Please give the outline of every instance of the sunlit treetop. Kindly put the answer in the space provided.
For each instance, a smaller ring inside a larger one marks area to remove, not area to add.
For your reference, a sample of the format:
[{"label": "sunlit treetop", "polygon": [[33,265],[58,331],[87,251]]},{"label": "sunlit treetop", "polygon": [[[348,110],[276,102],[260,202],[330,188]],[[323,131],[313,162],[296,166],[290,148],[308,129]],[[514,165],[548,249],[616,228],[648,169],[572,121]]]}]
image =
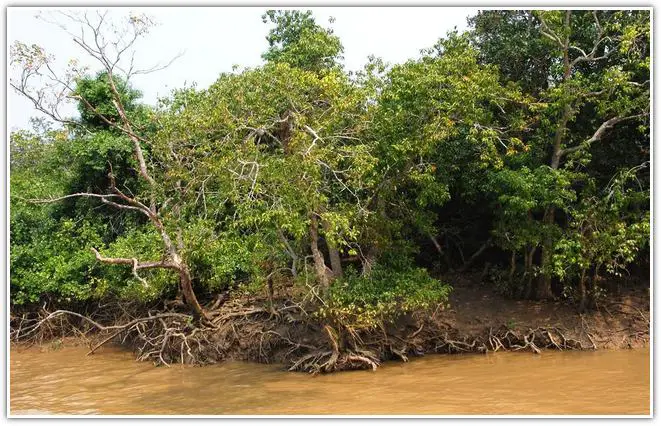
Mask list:
[{"label": "sunlit treetop", "polygon": [[324,28],[317,24],[312,16],[312,11],[284,10],[268,10],[262,17],[264,23],[270,22],[276,26],[269,31],[266,38],[269,44],[269,49],[261,56],[265,60],[271,62],[283,62],[295,67],[315,72],[339,66],[338,61],[342,59],[343,47],[338,37],[334,35],[332,29]]}]

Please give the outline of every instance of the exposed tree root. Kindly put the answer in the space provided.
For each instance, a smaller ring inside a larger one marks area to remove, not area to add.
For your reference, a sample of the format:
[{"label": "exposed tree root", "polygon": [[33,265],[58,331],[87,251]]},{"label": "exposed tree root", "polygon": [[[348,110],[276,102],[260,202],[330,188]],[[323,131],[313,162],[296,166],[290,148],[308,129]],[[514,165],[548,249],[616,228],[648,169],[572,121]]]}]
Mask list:
[{"label": "exposed tree root", "polygon": [[488,351],[496,352],[501,349],[518,351],[523,350],[529,350],[535,353],[540,353],[542,349],[554,349],[558,350],[577,349],[581,350],[585,349],[580,341],[565,337],[565,333],[557,327],[551,327],[547,328],[541,327],[529,330],[523,333],[512,330],[504,326],[502,326],[494,332],[490,328],[485,342],[485,346]]},{"label": "exposed tree root", "polygon": [[367,351],[362,351],[359,353],[352,352],[342,353],[332,350],[330,351],[318,351],[304,355],[295,361],[289,369],[291,371],[303,371],[310,372],[314,374],[344,370],[363,369],[369,369],[376,370],[380,363],[378,359],[372,354]]},{"label": "exposed tree root", "polygon": [[[11,316],[10,340],[34,345],[62,337],[73,337],[87,344],[90,356],[107,344],[121,344],[133,349],[139,361],[150,361],[158,365],[169,365],[176,363],[203,365],[230,359],[282,364],[292,371],[303,371],[315,374],[354,369],[375,369],[386,360],[408,361],[410,357],[433,353],[481,353],[507,350],[539,353],[543,350],[595,349],[614,343],[620,347],[631,346],[632,341],[650,339],[644,329],[632,327],[616,331],[624,333],[621,343],[599,340],[599,336],[614,339],[611,335],[596,333],[585,319],[579,318],[573,330],[556,327],[543,327],[520,329],[502,326],[466,333],[447,321],[425,313],[403,317],[394,324],[384,324],[374,329],[357,329],[343,323],[323,324],[310,317],[308,309],[285,298],[274,301],[245,300],[229,299],[210,302],[206,309],[211,319],[207,321],[196,321],[193,315],[184,312],[153,310],[137,305],[105,305],[91,311],[57,310],[50,312],[43,307],[36,313]],[[185,305],[176,305],[170,309],[185,309]]]}]

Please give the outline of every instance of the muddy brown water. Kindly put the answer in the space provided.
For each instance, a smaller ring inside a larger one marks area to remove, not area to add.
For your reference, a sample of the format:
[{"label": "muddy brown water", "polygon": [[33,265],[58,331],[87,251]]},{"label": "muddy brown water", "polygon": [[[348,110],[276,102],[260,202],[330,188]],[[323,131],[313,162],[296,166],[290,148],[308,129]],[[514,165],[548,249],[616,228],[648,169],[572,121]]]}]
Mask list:
[{"label": "muddy brown water", "polygon": [[315,376],[284,371],[278,366],[233,362],[203,367],[159,367],[134,361],[130,353],[109,347],[92,356],[85,356],[86,350],[80,346],[54,350],[13,348],[10,352],[10,411],[11,415],[30,414],[158,414],[162,415],[195,414],[201,415],[242,414],[253,415],[272,414],[423,414],[442,415],[467,414],[650,414],[650,349],[588,352],[545,352],[540,355],[525,353],[500,353],[485,355],[434,355],[415,359],[409,363],[389,362],[376,371],[357,371]]}]

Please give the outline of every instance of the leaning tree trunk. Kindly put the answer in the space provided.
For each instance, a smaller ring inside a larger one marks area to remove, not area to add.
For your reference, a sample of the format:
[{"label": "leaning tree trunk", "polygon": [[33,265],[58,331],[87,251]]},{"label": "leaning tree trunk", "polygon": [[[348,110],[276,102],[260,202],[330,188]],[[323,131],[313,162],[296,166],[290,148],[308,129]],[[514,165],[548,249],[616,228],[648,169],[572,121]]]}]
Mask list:
[{"label": "leaning tree trunk", "polygon": [[[148,215],[154,226],[159,232],[170,259],[167,265],[178,272],[179,278],[180,289],[188,306],[193,310],[196,316],[203,319],[209,319],[208,314],[200,304],[193,289],[192,283],[192,279],[188,265],[182,258],[177,246],[175,246],[158,216],[151,211],[152,215]],[[180,242],[181,247],[184,243]]]},{"label": "leaning tree trunk", "polygon": [[205,319],[209,319],[209,318],[206,312],[200,304],[196,296],[192,286],[192,279],[188,268],[185,264],[181,264],[179,271],[179,281],[181,290],[184,297],[185,302],[192,308],[196,316]]},{"label": "leaning tree trunk", "polygon": [[459,269],[458,271],[461,272],[465,272],[482,253],[490,246],[492,242],[492,238],[488,238],[488,240],[467,260],[464,263]]},{"label": "leaning tree trunk", "polygon": [[443,249],[441,245],[436,237],[429,232],[427,235],[439,254],[439,262],[444,259],[449,272],[453,272],[454,268],[447,254]]},{"label": "leaning tree trunk", "polygon": [[[199,303],[193,290],[191,277],[188,266],[182,260],[176,251],[170,250],[168,254],[169,259],[156,261],[139,261],[135,258],[110,258],[102,256],[95,248],[90,248],[98,261],[109,264],[120,264],[132,266],[132,270],[133,276],[145,286],[148,285],[145,279],[140,276],[138,271],[152,269],[165,269],[175,271],[179,277],[179,286],[186,303],[193,311],[198,318],[209,320],[209,316]],[[170,241],[167,234],[162,234],[166,243]]]}]

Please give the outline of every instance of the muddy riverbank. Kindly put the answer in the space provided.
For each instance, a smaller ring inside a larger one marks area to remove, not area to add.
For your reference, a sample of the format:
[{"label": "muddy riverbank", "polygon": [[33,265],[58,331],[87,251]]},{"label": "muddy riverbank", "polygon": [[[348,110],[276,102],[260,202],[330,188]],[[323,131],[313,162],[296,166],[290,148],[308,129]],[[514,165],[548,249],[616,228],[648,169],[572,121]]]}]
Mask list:
[{"label": "muddy riverbank", "polygon": [[[646,348],[649,343],[649,297],[646,289],[625,289],[599,302],[598,308],[582,314],[565,302],[542,302],[505,299],[489,288],[474,281],[454,277],[454,288],[448,304],[433,311],[402,316],[396,323],[370,330],[357,330],[334,323],[321,322],[283,294],[279,294],[273,306],[260,299],[233,299],[220,305],[213,323],[205,326],[195,326],[190,316],[175,312],[150,312],[145,316],[130,313],[99,330],[104,321],[97,317],[84,318],[66,313],[55,316],[51,313],[42,327],[52,331],[39,340],[24,332],[16,342],[44,344],[51,347],[78,345],[87,346],[89,356],[106,344],[120,345],[136,354],[139,360],[169,365],[182,363],[203,365],[232,360],[284,365],[288,369],[317,373],[356,369],[375,369],[388,360],[404,361],[427,354],[481,353],[507,351],[540,353],[546,350],[585,350]],[[18,322],[14,320],[11,327],[16,332]]]},{"label": "muddy riverbank", "polygon": [[564,301],[538,301],[506,299],[487,287],[467,278],[453,277],[455,286],[450,298],[450,309],[444,310],[439,318],[462,336],[484,337],[489,329],[505,328],[521,333],[539,328],[562,330],[565,337],[576,340],[583,348],[604,349],[619,349],[648,347],[649,341],[650,297],[648,288],[626,288],[612,293],[599,302],[596,309],[581,313],[573,306]]}]

